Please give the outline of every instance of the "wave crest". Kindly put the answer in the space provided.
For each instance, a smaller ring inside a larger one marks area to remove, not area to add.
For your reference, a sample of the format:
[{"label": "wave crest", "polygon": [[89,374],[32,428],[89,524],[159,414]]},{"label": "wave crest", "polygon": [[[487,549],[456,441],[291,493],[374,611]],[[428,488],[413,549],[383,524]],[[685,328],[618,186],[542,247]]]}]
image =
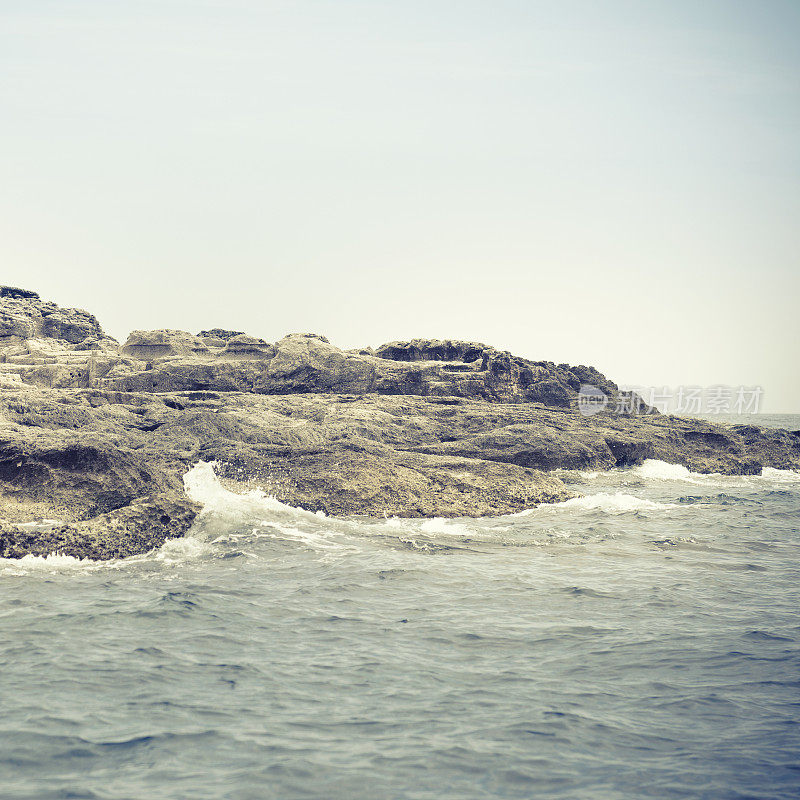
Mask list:
[{"label": "wave crest", "polygon": [[618,514],[645,511],[663,511],[676,507],[671,503],[660,503],[620,492],[614,493],[602,493],[570,499],[547,507],[557,510],[561,509],[570,510],[574,509],[585,510],[595,510],[610,514]]}]

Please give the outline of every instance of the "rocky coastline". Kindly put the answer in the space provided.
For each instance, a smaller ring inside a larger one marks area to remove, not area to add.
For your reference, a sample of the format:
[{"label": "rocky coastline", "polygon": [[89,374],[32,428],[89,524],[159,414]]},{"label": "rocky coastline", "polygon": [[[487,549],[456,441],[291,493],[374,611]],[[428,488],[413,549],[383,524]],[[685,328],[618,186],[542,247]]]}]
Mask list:
[{"label": "rocky coastline", "polygon": [[[96,318],[84,310],[61,308],[28,290],[0,286],[0,557],[62,553],[80,558],[109,559],[142,553],[187,533],[200,509],[184,492],[182,477],[197,461],[215,461],[218,476],[233,490],[259,488],[288,504],[333,515],[476,516],[504,514],[573,496],[555,469],[605,470],[656,458],[704,473],[757,474],[765,467],[800,470],[800,433],[745,425],[723,425],[659,414],[591,367],[528,360],[477,342],[417,340],[346,352],[315,334],[291,334],[272,344],[246,333],[211,328],[195,335],[175,330],[133,331],[123,345],[105,334]],[[596,387],[609,398],[609,409],[625,405],[629,413],[600,412],[586,417],[578,411],[578,391],[585,383]]]}]

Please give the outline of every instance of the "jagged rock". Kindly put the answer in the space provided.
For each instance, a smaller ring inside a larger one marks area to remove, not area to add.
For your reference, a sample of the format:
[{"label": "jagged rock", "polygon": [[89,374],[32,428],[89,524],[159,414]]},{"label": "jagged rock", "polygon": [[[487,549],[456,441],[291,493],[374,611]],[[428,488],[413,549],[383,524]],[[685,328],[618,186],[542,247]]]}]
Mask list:
[{"label": "jagged rock", "polygon": [[66,341],[75,344],[82,342],[89,337],[96,338],[103,333],[95,318],[85,312],[73,309],[65,310],[59,309],[51,312],[43,311],[42,325],[41,332],[43,336]]},{"label": "jagged rock", "polygon": [[647,439],[617,435],[607,435],[603,438],[612,458],[612,462],[603,466],[608,467],[621,467],[641,464],[647,459],[656,458],[653,444]]},{"label": "jagged rock", "polygon": [[452,361],[471,362],[482,358],[484,351],[491,349],[484,344],[451,340],[439,340],[415,339],[408,342],[396,341],[381,345],[375,351],[375,355],[381,358],[398,361],[414,362],[421,361]]},{"label": "jagged rock", "polygon": [[579,438],[568,433],[545,428],[540,425],[526,425],[522,424],[502,427],[454,441],[435,444],[414,448],[421,452],[449,455],[513,464],[545,470],[562,469],[606,469],[615,465],[615,460],[606,442],[599,433],[590,432]]},{"label": "jagged rock", "polygon": [[80,309],[68,309],[60,308],[54,304],[41,301],[37,293],[12,287],[3,287],[0,293],[2,304],[0,311],[0,337],[14,337],[22,339],[41,337],[60,339],[73,344],[80,342],[89,337],[99,337],[104,336],[102,329],[94,316]]},{"label": "jagged rock", "polygon": [[50,388],[86,387],[91,385],[95,379],[102,377],[120,360],[117,343],[108,337],[86,338],[81,344],[74,345],[62,340],[46,338],[13,339],[0,346],[0,377],[35,386]]},{"label": "jagged rock", "polygon": [[182,488],[178,480],[158,467],[158,461],[147,460],[129,448],[117,446],[105,435],[85,431],[96,418],[88,409],[44,402],[40,397],[32,403],[26,398],[17,400],[5,414],[23,421],[23,425],[11,430],[0,428],[0,518],[27,516],[48,516],[68,520],[81,520],[122,507],[134,499],[155,490],[180,492]]},{"label": "jagged rock", "polygon": [[95,363],[97,354],[117,353],[117,342],[105,335],[96,319],[90,313],[77,309],[62,309],[54,304],[41,301],[35,292],[4,286],[5,291],[0,291],[0,385],[6,386],[20,383],[42,387],[86,387],[97,374]]},{"label": "jagged rock", "polygon": [[0,522],[0,558],[18,558],[28,555],[46,556],[54,553],[82,559],[106,560],[142,554],[161,546],[166,540],[185,536],[200,509],[199,505],[184,496],[170,494],[138,498],[126,506],[85,521],[65,524],[52,524],[16,525]]},{"label": "jagged rock", "polygon": [[[290,334],[274,344],[243,334],[213,329],[201,333],[222,335],[200,338],[181,331],[134,331],[122,348],[115,363],[93,372],[88,383],[76,376],[76,386],[94,385],[120,391],[244,391],[267,394],[300,393],[366,393],[472,397],[498,402],[535,403],[566,408],[576,403],[582,376],[590,378],[615,401],[619,394],[617,386],[592,368],[557,366],[550,362],[532,362],[478,343],[416,339],[409,343],[397,342],[382,346],[374,355],[371,350],[343,351],[318,334]],[[50,385],[65,386],[63,377]]]},{"label": "jagged rock", "polygon": [[122,348],[104,333],[92,315],[42,302],[33,292],[5,287],[0,300],[0,553],[18,555],[57,551],[80,557],[109,558],[142,552],[188,530],[196,509],[184,496],[181,477],[197,460],[217,461],[220,474],[233,487],[259,486],[287,503],[332,514],[463,515],[501,514],[571,496],[552,470],[628,466],[652,457],[702,472],[757,474],[763,466],[800,470],[800,435],[750,426],[726,426],[656,414],[578,413],[577,397],[583,383],[595,386],[615,404],[642,407],[642,399],[622,393],[615,384],[591,367],[528,360],[480,343],[423,339],[385,344],[376,350],[343,351],[318,334],[291,334],[273,344],[238,332],[212,329],[197,337],[182,331],[134,331]]},{"label": "jagged rock", "polygon": [[[417,384],[431,383],[447,389],[428,393],[448,393],[460,396],[471,396],[499,402],[536,402],[551,406],[568,407],[575,401],[582,383],[591,383],[612,398],[617,398],[618,387],[594,369],[582,366],[556,365],[551,362],[526,360],[481,343],[453,340],[437,340],[415,339],[408,342],[397,341],[382,345],[374,353],[384,360],[409,363],[430,362],[448,362],[431,366],[430,375],[435,375],[435,380],[426,380],[423,373],[417,380]],[[413,393],[408,381],[401,389],[402,393]]]},{"label": "jagged rock", "polygon": [[15,309],[10,309],[4,308],[0,313],[0,337],[5,338],[27,339],[36,335],[36,325],[29,315],[18,312],[14,313]]},{"label": "jagged rock", "polygon": [[[568,468],[605,469],[654,457],[702,472],[753,473],[763,466],[800,469],[800,436],[748,426],[733,427],[665,416],[622,416],[605,412],[586,418],[575,411],[550,409],[530,404],[502,404],[463,398],[316,393],[270,395],[232,392],[129,393],[92,389],[40,390],[30,388],[0,393],[0,517],[11,524],[46,518],[75,522],[95,519],[129,505],[142,494],[181,497],[181,475],[198,460],[218,461],[220,473],[232,486],[259,487],[290,504],[334,514],[352,513],[450,516],[506,513],[571,496],[569,491],[549,470]],[[76,546],[69,554],[89,552]]]},{"label": "jagged rock", "polygon": [[264,380],[256,390],[265,393],[293,393],[316,392],[357,393],[369,392],[374,384],[375,369],[368,359],[351,355],[330,344],[325,337],[309,334],[290,334],[275,343],[274,356],[269,360]]},{"label": "jagged rock", "polygon": [[560,480],[539,471],[469,459],[406,452],[353,439],[349,441],[338,441],[322,449],[275,449],[270,452],[231,452],[221,468],[221,475],[237,485],[246,474],[249,484],[263,485],[284,501],[331,515],[364,514],[379,516],[474,516],[510,513],[544,502],[557,502],[574,496]]},{"label": "jagged rock", "polygon": [[255,358],[267,360],[271,359],[276,353],[276,347],[268,343],[261,339],[243,334],[230,337],[224,342],[224,349],[223,356],[236,359],[241,358],[248,359]]},{"label": "jagged rock", "polygon": [[617,385],[593,367],[588,367],[583,365],[573,366],[566,364],[559,364],[559,368],[562,372],[572,376],[572,380],[567,378],[571,387],[575,389],[579,389],[581,385],[588,385],[593,386],[599,389],[609,397],[613,397],[616,393],[618,389]]},{"label": "jagged rock", "polygon": [[34,299],[38,300],[40,296],[36,292],[29,290],[8,286],[0,286],[0,298]]},{"label": "jagged rock", "polygon": [[204,339],[207,338],[218,340],[225,342],[232,338],[244,335],[244,332],[227,330],[218,328],[213,328],[211,329],[202,331],[197,334],[198,338]]},{"label": "jagged rock", "polygon": [[187,332],[178,330],[162,330],[145,331],[141,330],[132,331],[121,349],[122,354],[142,361],[149,362],[161,359],[182,356],[205,355],[209,353],[209,348],[201,339]]}]

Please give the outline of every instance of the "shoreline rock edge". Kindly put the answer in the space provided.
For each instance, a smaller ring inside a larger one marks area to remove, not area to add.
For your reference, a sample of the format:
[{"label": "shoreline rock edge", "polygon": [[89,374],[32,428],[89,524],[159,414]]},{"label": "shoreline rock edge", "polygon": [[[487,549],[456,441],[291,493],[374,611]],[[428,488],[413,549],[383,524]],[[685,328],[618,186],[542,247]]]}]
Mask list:
[{"label": "shoreline rock edge", "polygon": [[[606,470],[655,458],[705,473],[758,474],[763,467],[800,470],[800,433],[748,425],[725,425],[652,413],[636,395],[627,395],[595,368],[524,359],[477,342],[419,339],[350,351],[341,350],[317,334],[291,334],[273,344],[245,333],[210,327],[196,335],[174,330],[135,331],[123,345],[108,337],[93,314],[77,309],[63,309],[28,290],[0,286],[0,557],[59,554],[102,560],[140,554],[187,533],[200,508],[184,493],[182,475],[198,461],[217,461],[219,478],[234,489],[257,486],[291,505],[335,515],[482,516],[508,513],[574,496],[553,469]],[[612,401],[642,413],[581,415],[577,407],[578,388],[585,382],[597,387]]]}]

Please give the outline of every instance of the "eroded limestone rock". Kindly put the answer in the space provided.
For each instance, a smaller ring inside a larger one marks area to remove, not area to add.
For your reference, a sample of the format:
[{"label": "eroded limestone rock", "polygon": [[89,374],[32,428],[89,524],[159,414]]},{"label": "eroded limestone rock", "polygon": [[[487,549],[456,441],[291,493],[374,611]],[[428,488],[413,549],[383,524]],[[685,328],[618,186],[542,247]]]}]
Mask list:
[{"label": "eroded limestone rock", "polygon": [[184,331],[134,331],[121,349],[87,312],[55,306],[24,290],[0,286],[0,555],[44,554],[55,551],[79,557],[112,558],[143,552],[187,531],[198,509],[184,494],[181,476],[199,461],[216,461],[218,474],[233,488],[259,487],[291,505],[328,513],[415,516],[497,515],[568,498],[572,493],[552,471],[559,469],[608,469],[656,458],[701,472],[753,474],[765,467],[800,470],[800,434],[752,426],[726,426],[656,414],[579,414],[575,400],[582,384],[591,383],[613,400],[620,399],[618,386],[591,367],[527,360],[479,343],[422,339],[345,352],[317,334],[291,334],[272,344],[241,332],[212,329],[195,336]]}]

